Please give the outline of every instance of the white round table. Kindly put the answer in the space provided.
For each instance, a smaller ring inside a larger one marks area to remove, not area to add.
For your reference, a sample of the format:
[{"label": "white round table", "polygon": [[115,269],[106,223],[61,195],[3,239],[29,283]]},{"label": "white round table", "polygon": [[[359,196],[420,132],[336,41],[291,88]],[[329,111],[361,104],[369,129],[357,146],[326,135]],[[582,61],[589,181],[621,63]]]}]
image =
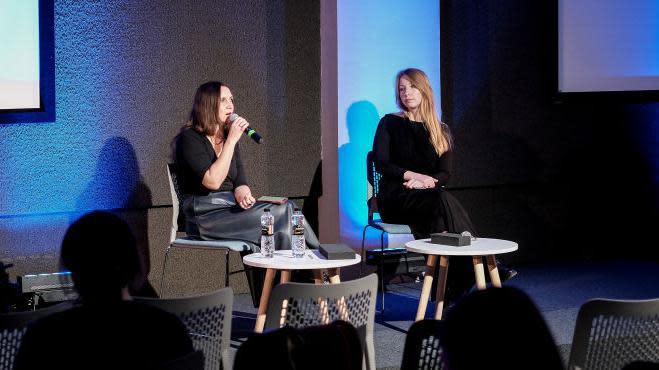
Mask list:
[{"label": "white round table", "polygon": [[317,250],[306,250],[304,257],[300,258],[293,257],[291,250],[277,250],[271,258],[266,257],[259,253],[253,253],[243,257],[243,263],[246,265],[266,269],[266,274],[259,304],[257,318],[255,328],[255,332],[262,332],[265,322],[265,315],[276,271],[281,270],[280,282],[283,283],[290,281],[291,270],[314,270],[314,280],[316,284],[322,284],[322,271],[327,270],[332,284],[340,283],[340,268],[360,263],[361,257],[356,253],[354,259],[346,259],[328,260]]},{"label": "white round table", "polygon": [[430,239],[422,239],[406,242],[406,249],[409,251],[428,255],[423,285],[416,317],[416,321],[422,320],[425,316],[426,309],[434,274],[436,269],[437,256],[440,256],[439,271],[439,280],[437,286],[437,297],[435,319],[440,320],[442,316],[447,275],[449,263],[449,256],[471,256],[474,267],[477,288],[481,290],[486,288],[485,278],[482,257],[486,258],[489,273],[493,287],[502,287],[494,255],[512,252],[518,249],[517,243],[506,240],[486,238],[476,238],[471,241],[471,245],[459,247],[430,243]]}]

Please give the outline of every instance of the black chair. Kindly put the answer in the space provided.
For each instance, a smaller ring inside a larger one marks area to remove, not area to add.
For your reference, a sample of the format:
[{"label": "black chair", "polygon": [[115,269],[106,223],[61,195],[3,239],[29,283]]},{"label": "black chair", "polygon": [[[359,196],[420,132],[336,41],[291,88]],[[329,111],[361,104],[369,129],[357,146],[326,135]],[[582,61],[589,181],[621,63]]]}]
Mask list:
[{"label": "black chair", "polygon": [[298,328],[326,324],[336,320],[341,320],[349,323],[356,327],[359,333],[364,355],[364,369],[371,370],[376,370],[374,343],[374,334],[375,303],[377,287],[377,278],[373,273],[365,277],[336,284],[326,284],[320,285],[300,283],[288,283],[275,286],[270,296],[266,316],[265,329],[275,329],[287,326]]},{"label": "black chair", "polygon": [[645,300],[622,300],[594,299],[587,302],[580,308],[576,323],[570,356],[568,369],[620,369],[626,366],[640,368],[649,368],[659,361],[659,299]]},{"label": "black chair", "polygon": [[21,342],[29,324],[36,320],[54,313],[60,312],[73,307],[71,303],[66,302],[34,311],[16,312],[6,313],[0,314],[0,370],[9,370],[13,369],[15,357],[21,344]]},{"label": "black chair", "polygon": [[445,361],[445,355],[441,341],[441,336],[442,322],[438,320],[421,320],[413,324],[407,333],[401,366],[401,370],[416,370],[420,369],[427,370],[442,370],[447,369]]},{"label": "black chair", "polygon": [[[361,248],[361,255],[362,261],[360,265],[360,276],[363,276],[363,267],[365,263],[374,264],[378,267],[377,273],[380,280],[382,296],[382,312],[385,308],[384,301],[385,289],[384,276],[385,268],[384,266],[385,260],[397,260],[404,259],[406,264],[408,255],[407,251],[404,247],[398,248],[385,248],[384,243],[384,237],[385,233],[390,234],[409,235],[413,234],[410,228],[407,224],[396,224],[386,223],[379,219],[374,219],[374,214],[378,212],[377,199],[378,187],[381,176],[375,169],[374,158],[374,154],[371,150],[367,155],[366,161],[367,169],[367,194],[368,222],[363,229]],[[380,250],[371,250],[365,253],[365,236],[366,232],[369,227],[380,231]]]},{"label": "black chair", "polygon": [[[229,286],[204,295],[180,298],[163,299],[140,297],[133,298],[137,302],[153,306],[177,316],[185,326],[192,340],[195,350],[202,351],[205,362],[205,369],[219,369],[221,365],[223,369],[231,369],[230,347],[231,321],[233,305],[233,291]],[[187,360],[195,363],[197,355]],[[186,359],[181,359],[181,363],[185,363]]]},{"label": "black chair", "polygon": [[167,164],[167,170],[173,210],[170,234],[170,242],[166,250],[161,276],[160,289],[160,295],[164,297],[164,284],[167,268],[167,263],[170,251],[173,248],[218,250],[225,253],[225,286],[229,286],[229,275],[234,273],[243,272],[244,270],[229,272],[229,251],[242,252],[255,250],[255,245],[246,241],[238,240],[202,240],[198,237],[186,235],[179,237],[178,224],[180,193],[178,175],[178,166],[174,163]]}]

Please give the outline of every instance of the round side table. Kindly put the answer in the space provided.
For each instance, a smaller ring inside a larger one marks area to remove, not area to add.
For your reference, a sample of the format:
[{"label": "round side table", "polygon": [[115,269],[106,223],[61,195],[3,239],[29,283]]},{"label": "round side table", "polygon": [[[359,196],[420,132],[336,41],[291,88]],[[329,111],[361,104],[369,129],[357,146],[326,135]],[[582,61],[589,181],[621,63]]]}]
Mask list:
[{"label": "round side table", "polygon": [[317,250],[306,250],[304,257],[300,258],[293,257],[291,250],[276,250],[272,258],[265,257],[260,253],[253,253],[243,257],[243,263],[249,266],[262,268],[266,268],[266,274],[259,305],[255,328],[255,332],[262,332],[264,327],[268,303],[273,284],[274,277],[277,270],[281,270],[280,282],[285,283],[290,281],[291,270],[314,270],[315,284],[322,284],[322,271],[327,270],[332,284],[340,283],[339,268],[360,263],[361,257],[356,253],[354,259],[346,259],[328,260]]},{"label": "round side table", "polygon": [[517,243],[507,240],[484,238],[479,237],[472,240],[471,245],[459,247],[430,243],[430,239],[422,239],[406,242],[406,249],[409,251],[428,255],[423,285],[415,321],[422,320],[425,316],[434,274],[436,269],[437,258],[439,255],[439,280],[437,286],[437,297],[435,319],[441,321],[444,305],[444,299],[449,261],[449,256],[471,256],[474,267],[477,288],[481,290],[486,288],[483,262],[482,257],[486,258],[489,273],[493,287],[501,287],[501,282],[496,264],[495,255],[512,252],[518,249]]}]

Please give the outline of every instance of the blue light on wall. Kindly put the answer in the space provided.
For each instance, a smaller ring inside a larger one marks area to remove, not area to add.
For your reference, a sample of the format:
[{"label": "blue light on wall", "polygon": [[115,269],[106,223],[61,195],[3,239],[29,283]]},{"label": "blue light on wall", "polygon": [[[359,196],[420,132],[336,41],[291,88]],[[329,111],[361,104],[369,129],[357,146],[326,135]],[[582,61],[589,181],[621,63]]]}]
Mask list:
[{"label": "blue light on wall", "polygon": [[373,138],[379,119],[387,113],[398,111],[395,101],[395,76],[398,71],[410,67],[420,68],[427,73],[435,90],[436,104],[440,107],[439,30],[439,2],[435,0],[414,0],[403,3],[392,0],[337,0],[338,105],[338,127],[339,207],[341,240],[354,246],[360,242],[362,229],[367,221],[366,196],[366,154],[372,147]]},{"label": "blue light on wall", "polygon": [[25,121],[0,125],[0,158],[0,215],[40,215],[66,212],[73,213],[93,209],[120,208],[126,206],[131,190],[140,182],[135,151],[128,140],[116,134],[136,131],[129,119],[130,105],[121,103],[129,100],[119,82],[123,78],[134,75],[132,71],[138,62],[126,57],[126,49],[131,45],[124,34],[131,24],[130,14],[122,12],[118,5],[91,3],[68,4],[57,2],[55,14],[55,56],[57,107],[55,120],[50,122]]}]

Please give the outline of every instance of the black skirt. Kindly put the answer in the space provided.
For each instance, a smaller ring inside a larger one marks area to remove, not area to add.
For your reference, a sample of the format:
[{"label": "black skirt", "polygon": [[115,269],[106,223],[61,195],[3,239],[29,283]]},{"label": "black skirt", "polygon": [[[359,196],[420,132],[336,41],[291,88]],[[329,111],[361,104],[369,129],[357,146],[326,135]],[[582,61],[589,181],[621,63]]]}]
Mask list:
[{"label": "black skirt", "polygon": [[[186,219],[186,230],[189,235],[197,235],[206,240],[215,240],[230,239],[247,241],[259,247],[261,234],[260,217],[268,207],[275,221],[274,227],[275,249],[280,250],[291,250],[291,226],[290,221],[295,205],[291,200],[283,204],[275,204],[258,202],[248,209],[243,209],[235,203],[235,198],[232,192],[218,192],[203,196],[193,196],[185,197],[182,208]],[[305,221],[305,239],[308,248],[319,248],[319,241],[313,231]]]},{"label": "black skirt", "polygon": [[[434,188],[432,189],[415,189],[398,191],[384,198],[378,198],[378,206],[384,222],[403,224],[409,224],[415,239],[429,238],[431,233],[449,232],[454,233],[470,232],[474,236],[478,235],[468,214],[461,204],[458,199],[442,188]],[[449,265],[445,300],[450,303],[454,301],[470,290],[475,281],[473,265],[470,257],[453,256],[449,260]],[[436,298],[436,287],[439,269],[436,269],[433,284],[431,298],[434,302]]]},{"label": "black skirt", "polygon": [[449,232],[454,233],[461,233],[466,230],[476,237],[476,231],[468,214],[457,199],[447,191],[442,188],[435,188],[431,189],[417,189],[396,191],[392,194],[378,198],[378,204],[381,215],[384,222],[409,225],[416,239],[429,238],[431,233]]}]

